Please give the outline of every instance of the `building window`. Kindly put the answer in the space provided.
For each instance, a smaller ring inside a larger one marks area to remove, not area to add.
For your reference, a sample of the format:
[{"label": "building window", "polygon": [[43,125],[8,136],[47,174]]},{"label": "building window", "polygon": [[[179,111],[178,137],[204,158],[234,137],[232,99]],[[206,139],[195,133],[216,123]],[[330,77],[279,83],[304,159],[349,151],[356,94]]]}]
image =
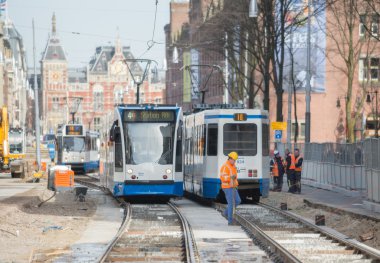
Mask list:
[{"label": "building window", "polygon": [[156,98],[155,101],[156,105],[157,104],[161,103],[161,98]]},{"label": "building window", "polygon": [[123,102],[123,94],[122,90],[118,90],[114,91],[114,103],[117,104],[122,104]]},{"label": "building window", "polygon": [[[380,15],[376,14],[369,16],[364,14],[359,16],[360,23],[359,26],[359,36],[361,37],[365,37],[366,35],[366,31],[370,31],[370,36],[377,37],[379,34],[379,16]],[[368,18],[368,16],[370,18],[370,22]]]},{"label": "building window", "polygon": [[365,29],[366,25],[365,27],[366,23],[366,15],[360,15],[360,20],[359,31],[359,35],[360,37],[364,37],[365,36],[366,28]]},{"label": "building window", "polygon": [[379,33],[379,15],[376,14],[372,16],[371,27],[371,32],[372,36],[373,36],[377,37]]},{"label": "building window", "polygon": [[103,102],[104,98],[103,97],[103,92],[94,92],[94,96],[93,94],[94,100],[94,104],[93,102],[94,107],[94,111],[102,111],[103,109],[103,105],[104,107]]},{"label": "building window", "polygon": [[[305,123],[303,122],[298,122],[298,138],[300,139],[304,139],[305,137]],[[297,127],[296,123],[292,123],[292,125],[291,132],[293,138],[294,136],[296,131],[296,127]]]},{"label": "building window", "polygon": [[52,100],[52,109],[54,110],[58,110],[59,108],[59,97],[53,97]]},{"label": "building window", "polygon": [[94,125],[94,130],[95,130],[99,132],[101,127],[100,118],[101,117],[94,117],[94,121],[93,119]]},{"label": "building window", "polygon": [[369,80],[374,82],[378,82],[379,80],[380,60],[380,58],[376,58],[372,57],[374,58],[361,58],[359,61],[359,81],[365,81]]}]

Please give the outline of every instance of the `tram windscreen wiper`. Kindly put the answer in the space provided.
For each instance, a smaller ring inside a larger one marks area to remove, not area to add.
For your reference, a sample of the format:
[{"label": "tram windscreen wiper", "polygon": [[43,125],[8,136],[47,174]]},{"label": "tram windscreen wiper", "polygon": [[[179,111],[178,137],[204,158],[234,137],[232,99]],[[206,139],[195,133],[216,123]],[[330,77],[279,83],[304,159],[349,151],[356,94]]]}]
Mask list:
[{"label": "tram windscreen wiper", "polygon": [[163,165],[168,163],[168,159],[167,161],[168,156],[170,156],[170,154],[172,151],[172,149],[169,149],[169,150],[162,154],[160,158],[154,163],[157,163]]}]

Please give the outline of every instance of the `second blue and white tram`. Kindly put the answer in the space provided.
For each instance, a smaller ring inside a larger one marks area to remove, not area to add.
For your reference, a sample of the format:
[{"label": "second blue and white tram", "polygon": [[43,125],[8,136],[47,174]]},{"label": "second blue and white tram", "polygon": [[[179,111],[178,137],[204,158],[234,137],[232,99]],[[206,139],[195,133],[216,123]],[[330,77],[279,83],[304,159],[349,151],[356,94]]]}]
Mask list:
[{"label": "second blue and white tram", "polygon": [[162,197],[183,196],[183,174],[182,151],[182,112],[181,108],[176,106],[154,105],[121,105],[116,107],[112,117],[110,116],[109,126],[111,129],[105,132],[105,138],[108,142],[102,144],[102,148],[100,168],[100,173],[101,183],[112,191],[115,196],[158,196]]},{"label": "second blue and white tram", "polygon": [[239,157],[236,163],[238,171],[239,193],[243,200],[249,197],[254,201],[258,203],[260,196],[267,197],[269,190],[269,121],[267,111],[248,109],[208,109],[203,111],[186,116],[184,120],[184,143],[185,147],[184,168],[184,185],[185,191],[207,199],[223,199],[224,196],[221,190],[221,183],[219,177],[219,170],[222,164],[226,162],[228,153],[234,151],[238,153]]},{"label": "second blue and white tram", "polygon": [[80,124],[65,124],[59,129],[56,136],[57,142],[57,163],[63,165],[70,165],[72,170],[78,173],[86,173],[98,170],[99,166],[99,148],[100,144],[99,133],[94,131],[86,131],[84,125]]}]

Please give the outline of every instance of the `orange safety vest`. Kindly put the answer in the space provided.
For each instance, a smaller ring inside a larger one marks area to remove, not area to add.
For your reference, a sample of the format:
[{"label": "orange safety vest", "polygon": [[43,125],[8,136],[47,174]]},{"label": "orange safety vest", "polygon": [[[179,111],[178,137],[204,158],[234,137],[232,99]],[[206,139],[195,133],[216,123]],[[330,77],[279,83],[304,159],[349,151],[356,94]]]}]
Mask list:
[{"label": "orange safety vest", "polygon": [[289,167],[289,170],[295,170],[296,167],[295,166],[296,161],[294,155],[293,154],[289,154],[291,158],[291,163]]},{"label": "orange safety vest", "polygon": [[[272,170],[273,176],[278,177],[279,175],[278,162],[277,164],[276,159],[273,159],[274,163],[273,169]],[[281,161],[283,164],[283,160],[281,157]]]},{"label": "orange safety vest", "polygon": [[[299,171],[300,173],[302,170],[302,166],[300,167],[295,167],[295,171]],[[299,163],[298,162],[301,157],[302,156],[298,156],[295,161],[295,163]]]},{"label": "orange safety vest", "polygon": [[235,180],[231,180],[231,176],[234,175],[238,176],[237,175],[237,170],[235,165],[231,165],[228,160],[226,163],[222,165],[222,166],[220,169],[220,173],[221,185],[223,189],[229,188],[233,188],[238,186],[237,176]]}]

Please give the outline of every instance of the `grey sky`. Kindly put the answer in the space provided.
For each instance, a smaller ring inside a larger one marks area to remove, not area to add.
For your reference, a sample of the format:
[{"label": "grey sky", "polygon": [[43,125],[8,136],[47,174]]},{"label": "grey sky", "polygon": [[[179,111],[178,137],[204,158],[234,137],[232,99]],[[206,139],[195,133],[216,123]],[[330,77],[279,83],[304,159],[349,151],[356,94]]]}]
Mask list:
[{"label": "grey sky", "polygon": [[[138,58],[147,48],[147,43],[152,37],[155,6],[155,0],[82,0],[8,0],[8,14],[23,38],[28,55],[28,65],[33,66],[32,55],[32,17],[35,21],[37,61],[41,60],[41,54],[45,47],[51,28],[51,19],[54,11],[57,18],[57,30],[68,58],[70,67],[85,66],[95,52],[95,47],[102,45],[114,45],[118,27],[122,45],[131,47],[132,53]],[[163,26],[169,22],[169,0],[158,0],[157,19],[154,40],[161,43],[165,40]],[[156,44],[142,57],[155,59],[161,67],[165,54],[165,44]]]}]

